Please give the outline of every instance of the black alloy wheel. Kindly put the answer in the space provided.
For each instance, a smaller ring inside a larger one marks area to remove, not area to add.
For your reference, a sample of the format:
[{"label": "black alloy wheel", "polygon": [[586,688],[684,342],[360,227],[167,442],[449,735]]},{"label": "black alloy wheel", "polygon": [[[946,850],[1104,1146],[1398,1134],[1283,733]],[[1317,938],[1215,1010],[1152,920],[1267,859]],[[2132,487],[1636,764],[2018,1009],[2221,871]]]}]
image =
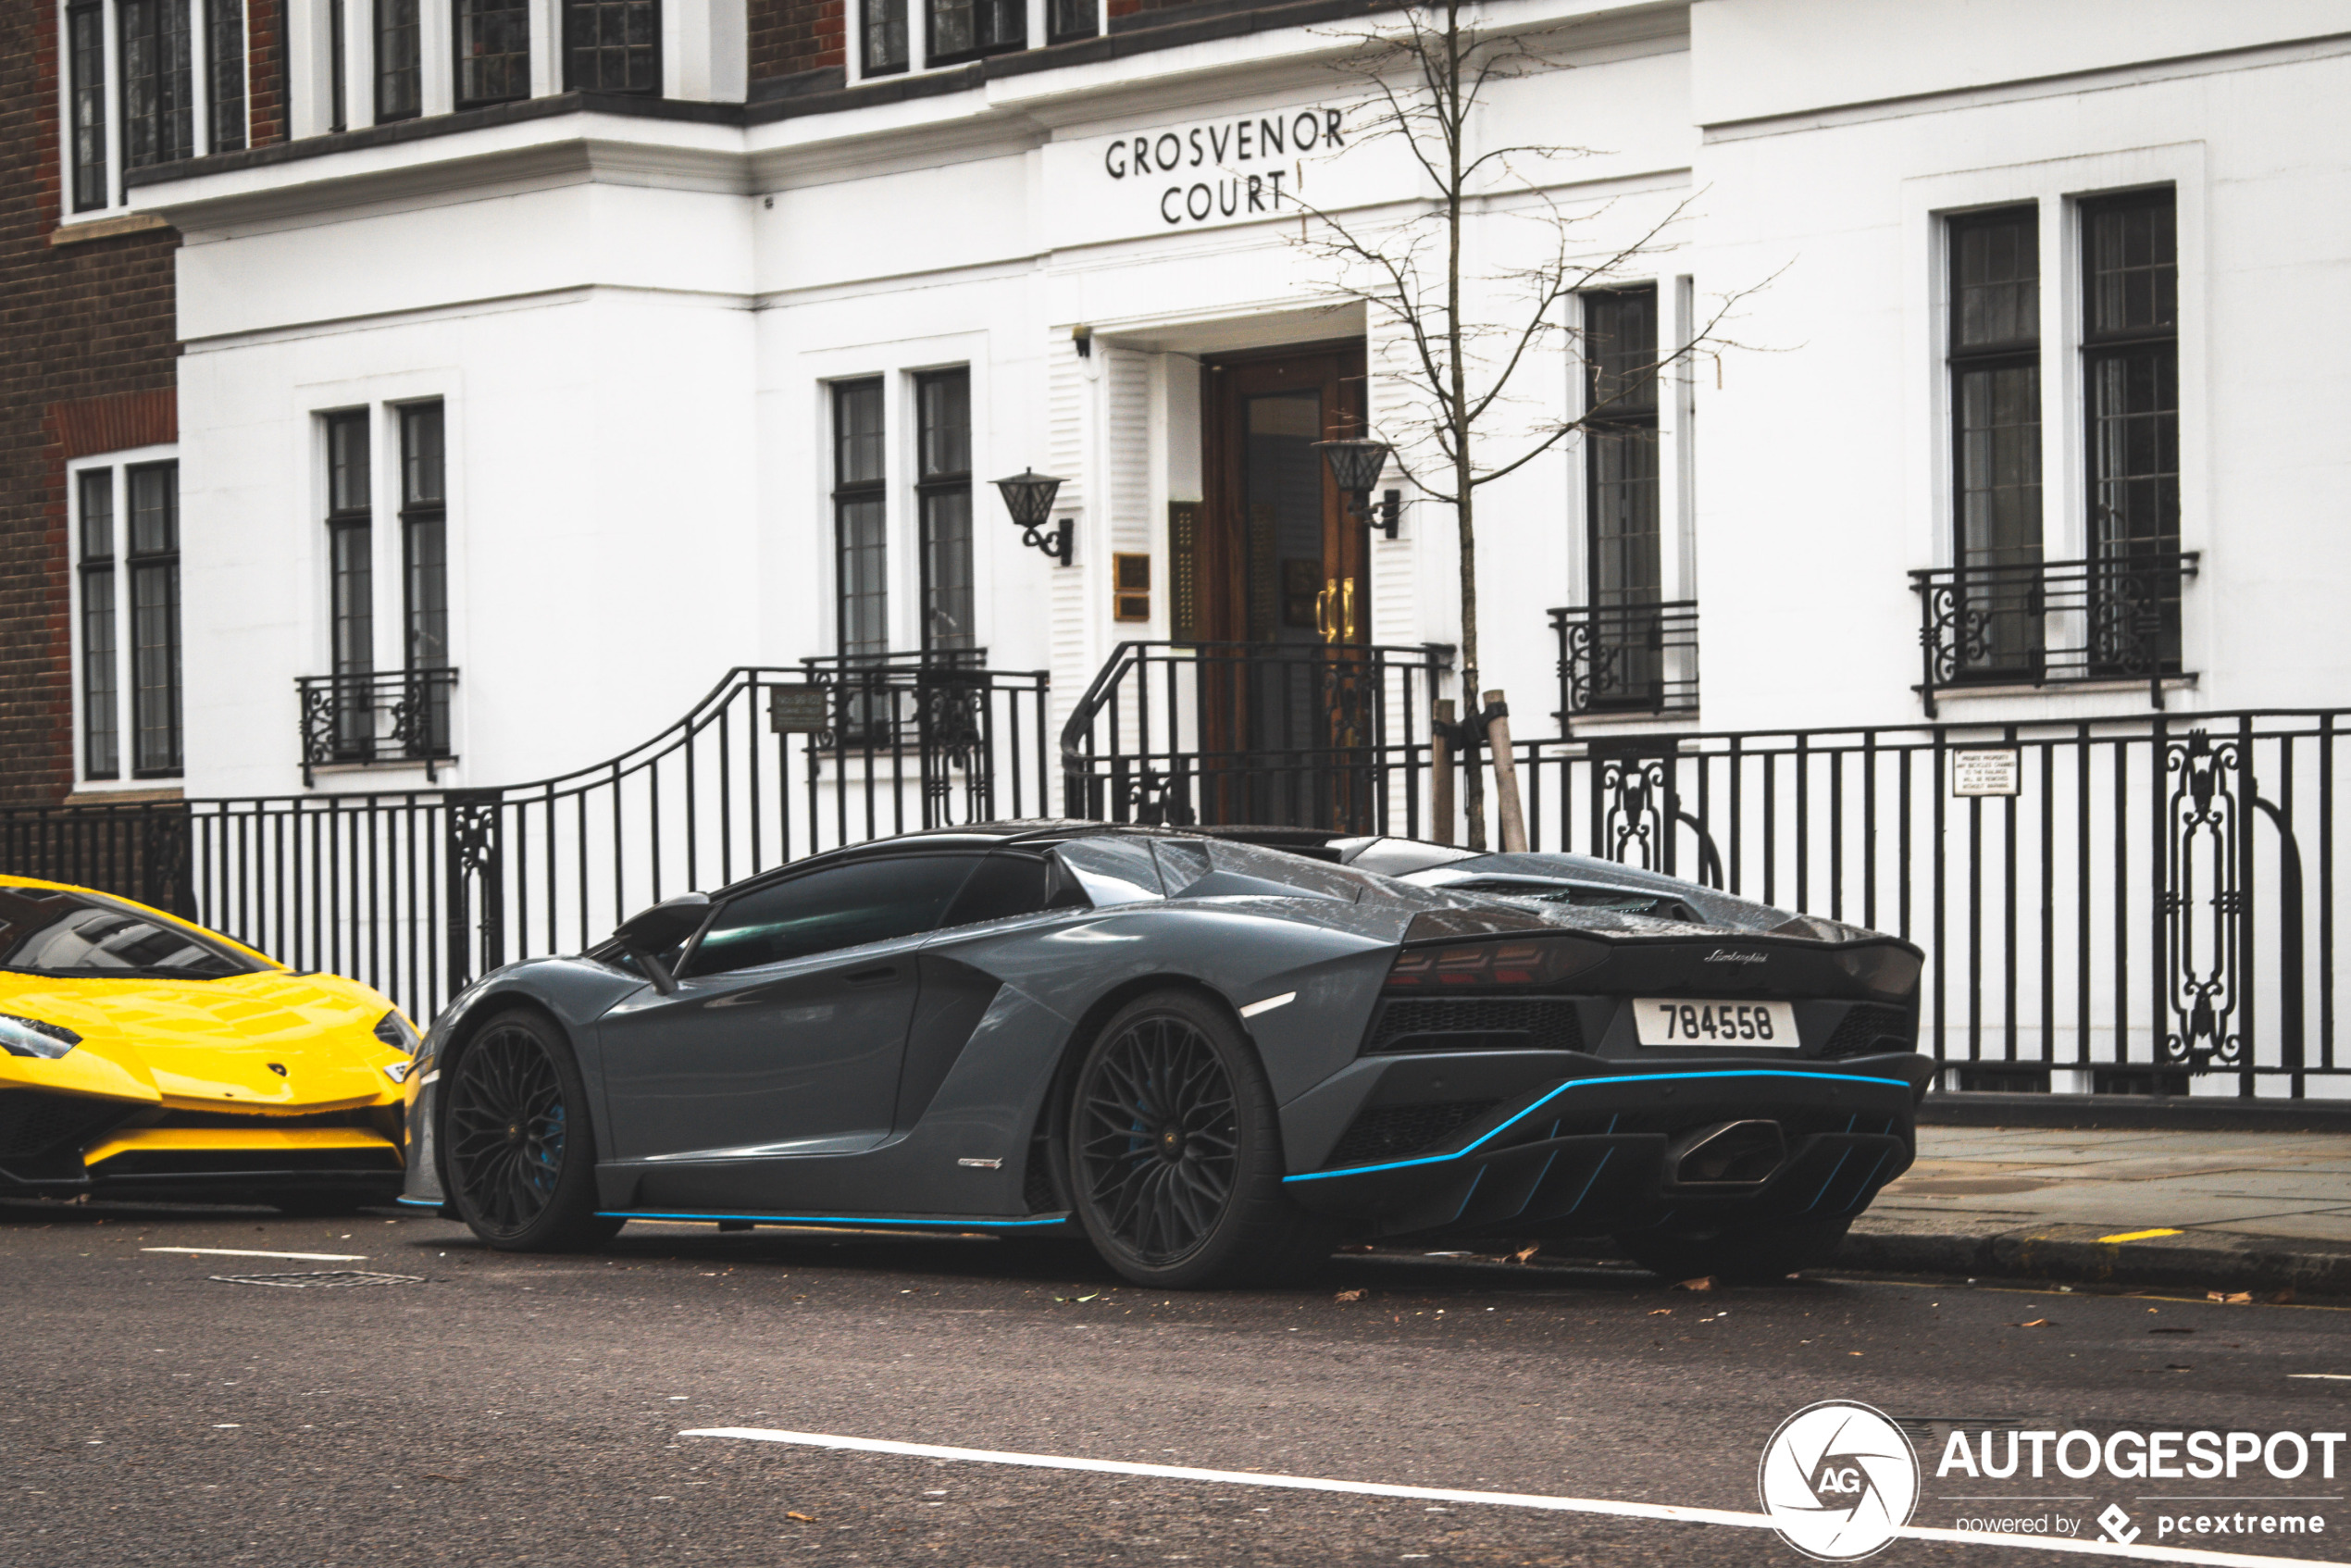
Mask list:
[{"label": "black alloy wheel", "polygon": [[503,1250],[537,1251],[593,1244],[617,1231],[618,1225],[595,1216],[592,1142],[585,1118],[586,1096],[566,1042],[538,1015],[516,1010],[491,1019],[475,1035],[442,1082],[445,1162],[451,1195],[461,1215],[482,1239]]},{"label": "black alloy wheel", "polygon": [[1315,1226],[1282,1194],[1279,1131],[1270,1090],[1245,1037],[1221,1008],[1188,992],[1162,992],[1133,1002],[1105,1024],[1079,1068],[1070,1107],[1068,1161],[1079,1219],[1104,1261],[1138,1283],[1180,1288],[1287,1274],[1328,1256],[1328,1243],[1316,1246]]}]

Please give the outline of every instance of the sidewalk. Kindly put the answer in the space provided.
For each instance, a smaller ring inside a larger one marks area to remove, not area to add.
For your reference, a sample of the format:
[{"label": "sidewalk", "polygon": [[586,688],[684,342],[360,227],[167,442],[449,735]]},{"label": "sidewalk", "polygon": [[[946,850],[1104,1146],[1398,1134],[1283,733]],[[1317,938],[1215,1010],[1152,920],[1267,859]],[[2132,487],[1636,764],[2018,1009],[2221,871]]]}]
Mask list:
[{"label": "sidewalk", "polygon": [[2295,1288],[2351,1295],[2351,1134],[2330,1132],[2095,1130],[1921,1125],[1913,1169],[1886,1188],[1857,1225],[1839,1259],[1840,1267],[1928,1273],[2017,1276],[2088,1283],[2184,1285],[2234,1290]]}]

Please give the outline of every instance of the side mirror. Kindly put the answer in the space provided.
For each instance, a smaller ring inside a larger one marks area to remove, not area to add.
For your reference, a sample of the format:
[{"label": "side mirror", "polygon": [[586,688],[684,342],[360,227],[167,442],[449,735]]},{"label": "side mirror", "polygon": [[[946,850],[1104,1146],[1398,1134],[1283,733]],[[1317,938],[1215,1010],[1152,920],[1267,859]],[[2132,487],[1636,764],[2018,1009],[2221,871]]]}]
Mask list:
[{"label": "side mirror", "polygon": [[711,901],[706,893],[691,892],[667,899],[633,915],[616,929],[615,938],[640,963],[658,990],[665,994],[676,991],[676,981],[662,955],[682,945],[699,930],[710,914]]}]

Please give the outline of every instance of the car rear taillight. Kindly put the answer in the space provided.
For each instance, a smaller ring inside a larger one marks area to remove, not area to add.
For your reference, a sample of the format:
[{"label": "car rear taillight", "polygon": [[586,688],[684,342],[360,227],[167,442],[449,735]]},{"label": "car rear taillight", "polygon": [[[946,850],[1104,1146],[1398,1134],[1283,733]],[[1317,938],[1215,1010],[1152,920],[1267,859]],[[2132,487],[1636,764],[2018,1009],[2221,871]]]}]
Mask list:
[{"label": "car rear taillight", "polygon": [[1604,945],[1570,937],[1539,937],[1408,947],[1399,953],[1385,982],[1387,989],[1426,990],[1453,989],[1539,987],[1552,985],[1605,963],[1610,950]]}]

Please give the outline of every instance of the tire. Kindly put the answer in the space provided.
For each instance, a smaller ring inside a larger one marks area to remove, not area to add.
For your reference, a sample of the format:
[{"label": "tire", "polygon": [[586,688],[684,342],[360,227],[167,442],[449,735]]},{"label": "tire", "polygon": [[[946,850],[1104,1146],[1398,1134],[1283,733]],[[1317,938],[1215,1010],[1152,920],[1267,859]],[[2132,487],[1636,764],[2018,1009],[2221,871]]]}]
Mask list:
[{"label": "tire", "polygon": [[1773,1283],[1805,1268],[1822,1266],[1832,1261],[1851,1223],[1847,1220],[1746,1224],[1734,1222],[1702,1230],[1628,1233],[1615,1237],[1619,1245],[1636,1263],[1666,1279],[1676,1282],[1710,1275],[1727,1284]]},{"label": "tire", "polygon": [[464,1052],[442,1078],[442,1147],[450,1196],[461,1217],[482,1241],[503,1251],[548,1251],[592,1249],[616,1233],[622,1222],[598,1217],[594,1176],[594,1148],[585,1088],[567,1042],[554,1025],[536,1012],[516,1009],[492,1016],[469,1040]]},{"label": "tire", "polygon": [[1119,1011],[1101,1029],[1081,1060],[1070,1098],[1064,1151],[1075,1211],[1095,1250],[1113,1269],[1132,1282],[1166,1289],[1294,1278],[1327,1260],[1329,1238],[1281,1189],[1284,1166],[1275,1103],[1252,1048],[1224,1009],[1190,992],[1167,990],[1143,996]]}]

